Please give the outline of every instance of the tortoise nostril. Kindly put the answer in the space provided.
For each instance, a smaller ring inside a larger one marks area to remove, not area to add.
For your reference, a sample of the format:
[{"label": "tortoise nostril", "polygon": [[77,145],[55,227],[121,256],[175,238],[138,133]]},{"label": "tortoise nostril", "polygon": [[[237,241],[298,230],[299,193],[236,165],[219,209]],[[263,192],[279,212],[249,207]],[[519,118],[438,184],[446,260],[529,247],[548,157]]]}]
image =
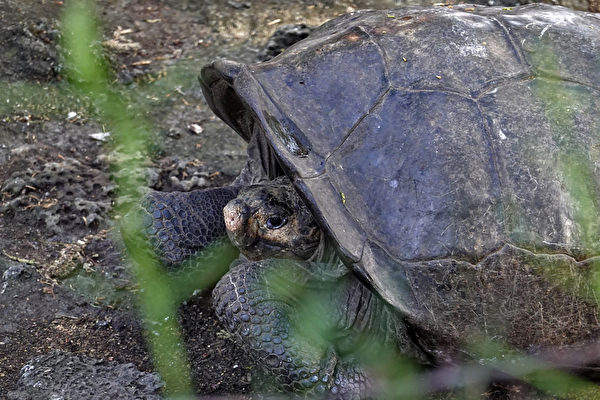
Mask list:
[{"label": "tortoise nostril", "polygon": [[241,205],[234,201],[232,201],[225,206],[223,210],[225,225],[227,230],[231,232],[236,232],[240,231],[243,227],[244,222],[245,206]]}]

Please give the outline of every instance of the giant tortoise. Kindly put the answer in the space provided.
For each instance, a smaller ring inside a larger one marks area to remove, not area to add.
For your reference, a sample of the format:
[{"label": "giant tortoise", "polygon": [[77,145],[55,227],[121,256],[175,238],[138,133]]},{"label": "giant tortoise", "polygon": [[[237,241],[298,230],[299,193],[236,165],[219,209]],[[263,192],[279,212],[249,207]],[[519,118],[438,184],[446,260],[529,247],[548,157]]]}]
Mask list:
[{"label": "giant tortoise", "polygon": [[[483,338],[528,352],[554,348],[566,349],[595,341],[600,335],[594,281],[600,243],[600,17],[546,4],[502,9],[464,5],[451,7],[403,8],[385,11],[360,11],[337,17],[271,61],[251,66],[219,59],[201,70],[201,84],[210,108],[249,143],[247,166],[230,187],[188,193],[152,194],[145,206],[150,216],[148,230],[160,255],[175,265],[224,234],[226,224],[243,254],[213,291],[217,315],[265,368],[278,377],[283,389],[324,392],[348,398],[367,395],[370,378],[351,355],[360,339],[383,341],[424,363],[437,364],[475,355],[469,342]],[[326,331],[336,328],[335,341],[318,340],[305,333],[298,310],[308,303],[319,306]],[[297,288],[306,287],[319,301],[300,301]]]}]

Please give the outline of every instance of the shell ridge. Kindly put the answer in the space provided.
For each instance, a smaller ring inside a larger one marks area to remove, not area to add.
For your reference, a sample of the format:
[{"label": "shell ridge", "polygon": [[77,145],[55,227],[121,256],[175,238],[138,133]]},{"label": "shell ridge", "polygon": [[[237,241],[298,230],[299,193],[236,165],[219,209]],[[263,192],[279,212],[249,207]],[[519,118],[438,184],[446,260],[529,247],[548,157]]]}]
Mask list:
[{"label": "shell ridge", "polygon": [[[328,161],[346,142],[365,118],[372,113],[372,111],[383,103],[387,95],[392,89],[391,85],[385,90],[368,110],[367,112],[363,114],[349,130],[347,134],[343,137],[339,144],[330,152],[330,154],[325,157],[324,162],[326,165]],[[325,171],[321,172],[324,173]]]},{"label": "shell ridge", "polygon": [[[244,93],[243,99],[259,121],[265,132],[270,138],[270,142],[275,152],[279,154],[279,160],[283,162],[286,169],[292,170],[291,161],[286,157],[281,156],[283,150],[279,147],[285,147],[288,152],[297,156],[305,157],[310,156],[312,150],[297,125],[296,121],[286,114],[277,106],[277,102],[271,94],[249,70],[245,77],[245,84],[251,84],[256,92],[261,93],[253,96]],[[291,138],[291,142],[287,143],[274,130],[271,122],[276,121],[282,118],[276,118],[271,112],[277,113],[279,117],[285,116],[287,128],[294,128],[296,135],[292,134],[286,127],[280,126]],[[291,146],[299,146],[300,155],[295,153]],[[265,99],[262,101],[258,101],[262,103],[262,107],[255,102],[261,97]],[[249,99],[253,99],[253,104],[250,104]],[[268,109],[266,108],[264,103],[268,103]],[[253,91],[250,88],[249,92]],[[300,134],[301,137],[296,136]]]},{"label": "shell ridge", "polygon": [[[496,91],[495,90],[504,86],[512,84],[516,82],[521,82],[530,81],[536,79],[548,80],[558,82],[565,82],[585,87],[596,92],[600,92],[600,86],[595,86],[578,80],[571,77],[567,77],[556,74],[551,74],[547,73],[536,75],[529,73],[520,73],[515,75],[504,77],[490,81],[473,95],[473,99],[477,101]],[[403,88],[399,88],[393,87],[397,89],[416,92],[419,91],[427,91],[427,89],[412,90]],[[456,93],[449,90],[437,90],[437,91],[460,95],[463,93],[458,92]]]},{"label": "shell ridge", "polygon": [[412,93],[444,93],[450,95],[454,95],[470,100],[476,100],[476,98],[462,91],[457,90],[449,88],[441,89],[443,88],[416,88],[406,87],[393,85],[389,88],[392,90],[395,90],[399,92]]},{"label": "shell ridge", "polygon": [[492,137],[493,133],[490,122],[484,109],[480,102],[476,100],[475,102],[479,115],[482,126],[482,137],[486,144],[486,149],[488,153],[489,163],[491,170],[489,175],[491,180],[490,191],[494,196],[498,202],[496,208],[500,215],[498,221],[501,226],[502,232],[506,233],[506,229],[504,211],[504,206],[503,195],[505,192],[505,184],[499,169],[498,166],[502,158],[498,156]]},{"label": "shell ridge", "polygon": [[[244,104],[244,100],[238,93],[233,93],[230,97],[230,93],[225,93],[228,89],[234,92],[237,92],[236,81],[249,73],[247,65],[237,64],[224,60],[218,60],[202,68],[199,80],[207,103],[216,115],[241,136],[244,140],[249,141],[249,132],[244,132],[239,119],[227,111],[224,105],[226,98],[229,102],[237,100]],[[225,90],[216,89],[217,85]]]},{"label": "shell ridge", "polygon": [[478,100],[494,92],[498,89],[508,84],[511,84],[515,82],[523,82],[535,79],[535,76],[528,71],[524,71],[526,72],[521,72],[514,75],[499,78],[490,80],[477,91],[473,95],[474,100]]},{"label": "shell ridge", "polygon": [[579,258],[569,253],[567,249],[559,249],[555,252],[543,251],[534,251],[511,242],[510,240],[504,240],[500,245],[484,255],[474,260],[469,260],[465,258],[457,257],[439,257],[412,259],[403,259],[390,254],[383,245],[373,238],[368,237],[365,241],[365,246],[372,244],[376,245],[382,252],[397,264],[401,264],[416,265],[424,263],[440,261],[450,261],[466,263],[475,268],[480,268],[490,258],[500,253],[506,249],[515,249],[532,255],[541,256],[562,256],[567,258],[577,264],[585,264],[600,261],[600,254],[590,256],[583,258]]},{"label": "shell ridge", "polygon": [[501,20],[495,17],[491,17],[490,19],[499,25],[506,39],[519,63],[526,66],[530,74],[532,70],[531,65],[527,64],[526,58],[523,53],[522,48],[516,42],[514,37],[511,32],[509,27],[504,24]]},{"label": "shell ridge", "polygon": [[389,85],[391,85],[390,82],[391,82],[390,77],[388,65],[389,58],[385,50],[376,39],[376,38],[367,31],[364,26],[360,25],[358,27],[362,32],[366,34],[372,44],[377,48],[382,60],[383,65],[384,69],[384,76]]},{"label": "shell ridge", "polygon": [[595,91],[600,92],[600,86],[595,86],[589,83],[582,82],[572,77],[561,75],[561,74],[544,71],[543,73],[539,73],[536,77],[536,79],[540,79],[552,81],[557,82],[565,82],[582,86]]},{"label": "shell ridge", "polygon": [[349,260],[354,263],[362,259],[363,253],[367,238],[365,233],[360,224],[347,208],[338,208],[337,211],[342,210],[340,216],[344,219],[343,223],[349,230],[344,229],[343,233],[354,237],[355,241],[350,249],[349,243],[345,243],[336,232],[331,223],[321,210],[310,206],[318,203],[313,190],[327,191],[327,195],[331,198],[335,194],[341,193],[328,176],[295,179],[293,183],[311,208],[315,217],[319,222],[320,226],[332,237],[337,244],[338,255],[343,259]]}]

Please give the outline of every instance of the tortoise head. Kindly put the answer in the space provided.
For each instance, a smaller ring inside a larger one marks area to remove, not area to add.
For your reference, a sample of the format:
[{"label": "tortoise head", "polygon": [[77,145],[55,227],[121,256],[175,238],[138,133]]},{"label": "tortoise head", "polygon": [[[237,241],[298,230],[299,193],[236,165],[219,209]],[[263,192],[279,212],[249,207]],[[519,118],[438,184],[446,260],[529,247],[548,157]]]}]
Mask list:
[{"label": "tortoise head", "polygon": [[249,186],[241,191],[236,199],[230,201],[224,208],[225,223],[230,240],[243,254],[251,260],[256,260],[270,258],[282,258],[305,259],[310,258],[317,248],[320,241],[321,231],[311,213],[290,183],[279,179],[265,184]]}]

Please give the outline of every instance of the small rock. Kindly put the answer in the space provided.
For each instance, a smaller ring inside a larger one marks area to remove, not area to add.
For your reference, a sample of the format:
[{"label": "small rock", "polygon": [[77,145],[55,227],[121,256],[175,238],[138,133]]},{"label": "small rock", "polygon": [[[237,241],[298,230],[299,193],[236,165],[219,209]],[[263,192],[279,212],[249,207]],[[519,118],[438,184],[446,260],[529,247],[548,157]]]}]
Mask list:
[{"label": "small rock", "polygon": [[195,134],[199,134],[203,132],[203,127],[197,124],[193,124],[195,123],[188,125],[188,130]]},{"label": "small rock", "polygon": [[181,137],[181,133],[177,129],[173,128],[169,128],[169,129],[167,132],[167,136],[175,139],[179,139]]},{"label": "small rock", "polygon": [[230,6],[235,9],[239,9],[246,8],[246,9],[251,8],[251,3],[249,2],[243,2],[232,0],[228,0],[227,3]]},{"label": "small rock", "polygon": [[8,192],[12,195],[15,195],[21,192],[21,190],[25,187],[26,183],[25,180],[19,177],[10,180],[6,182],[2,189],[3,192]]},{"label": "small rock", "polygon": [[145,171],[146,179],[146,183],[148,187],[156,187],[159,181],[159,171],[155,168],[146,168],[146,173]]},{"label": "small rock", "polygon": [[33,150],[34,151],[36,150],[36,146],[32,144],[25,144],[11,149],[11,155],[18,156]]},{"label": "small rock", "polygon": [[26,278],[30,277],[31,273],[21,264],[17,264],[10,267],[3,273],[2,278],[4,280],[13,280],[18,278],[22,276]]},{"label": "small rock", "polygon": [[276,30],[263,49],[259,53],[257,57],[259,61],[267,61],[278,55],[287,48],[305,38],[315,29],[305,24],[292,24],[290,25],[284,25],[276,29]]},{"label": "small rock", "polygon": [[89,134],[89,135],[92,139],[104,142],[108,141],[107,140],[109,136],[110,138],[110,132],[101,132],[97,133]]},{"label": "small rock", "polygon": [[208,183],[205,177],[194,176],[189,179],[185,180],[181,180],[174,176],[169,177],[170,182],[173,187],[180,191],[189,191],[196,187],[206,187]]},{"label": "small rock", "polygon": [[111,322],[110,320],[102,319],[104,320],[100,320],[96,321],[95,327],[99,329],[106,328],[110,326]]}]

